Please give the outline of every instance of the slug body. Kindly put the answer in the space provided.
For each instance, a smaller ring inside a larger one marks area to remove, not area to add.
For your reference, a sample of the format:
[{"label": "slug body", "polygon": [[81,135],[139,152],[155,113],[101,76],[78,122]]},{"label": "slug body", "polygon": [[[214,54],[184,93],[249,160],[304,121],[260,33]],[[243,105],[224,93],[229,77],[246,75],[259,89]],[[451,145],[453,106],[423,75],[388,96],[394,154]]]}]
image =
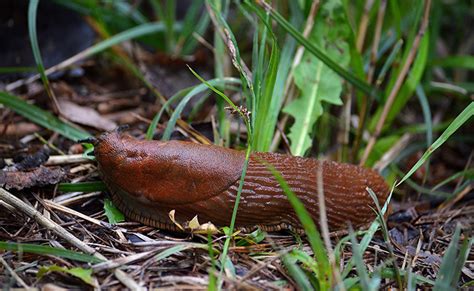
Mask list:
[{"label": "slug body", "polygon": [[[218,227],[229,225],[241,175],[245,160],[244,152],[211,145],[204,145],[179,141],[141,141],[117,132],[109,132],[99,137],[95,147],[95,155],[104,181],[111,192],[114,203],[130,218],[151,226],[172,230],[177,230],[176,224],[172,222],[169,216],[170,211],[175,210],[175,221],[181,224],[191,220],[197,215],[200,222],[209,222]],[[365,188],[370,187],[376,194],[381,205],[388,197],[388,188],[382,177],[372,170],[353,165],[271,153],[254,153],[250,157],[237,214],[236,228],[249,229],[258,226],[269,231],[284,229],[302,229],[299,221],[283,190],[264,162],[271,164],[279,171],[292,190],[304,204],[306,208],[317,224],[319,217],[317,172],[322,170],[324,196],[329,228],[335,230],[346,228],[349,222],[355,227],[363,226],[375,219],[375,204]]]}]

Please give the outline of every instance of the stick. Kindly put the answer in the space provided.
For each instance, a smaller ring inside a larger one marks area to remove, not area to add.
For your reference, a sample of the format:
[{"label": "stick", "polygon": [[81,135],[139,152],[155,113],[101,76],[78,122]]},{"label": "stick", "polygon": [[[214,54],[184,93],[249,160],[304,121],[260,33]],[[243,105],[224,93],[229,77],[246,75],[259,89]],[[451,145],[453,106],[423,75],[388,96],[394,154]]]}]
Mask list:
[{"label": "stick", "polygon": [[431,0],[427,0],[425,6],[424,13],[421,25],[412,47],[399,75],[390,93],[384,106],[383,111],[377,123],[375,130],[373,134],[370,138],[359,165],[364,165],[375,144],[377,139],[381,132],[386,119],[396,97],[401,87],[404,80],[407,75],[413,61],[418,50],[419,45],[424,34],[428,24],[430,8],[431,4]]},{"label": "stick", "polygon": [[[92,255],[104,261],[108,261],[105,257],[73,235],[65,229],[50,219],[45,217],[37,210],[2,188],[0,188],[0,199],[14,207],[28,216],[36,220],[40,224],[47,229],[50,230],[60,237],[87,254]],[[142,287],[124,272],[115,268],[114,273],[118,280],[128,288],[134,290],[144,290],[144,288]]]}]

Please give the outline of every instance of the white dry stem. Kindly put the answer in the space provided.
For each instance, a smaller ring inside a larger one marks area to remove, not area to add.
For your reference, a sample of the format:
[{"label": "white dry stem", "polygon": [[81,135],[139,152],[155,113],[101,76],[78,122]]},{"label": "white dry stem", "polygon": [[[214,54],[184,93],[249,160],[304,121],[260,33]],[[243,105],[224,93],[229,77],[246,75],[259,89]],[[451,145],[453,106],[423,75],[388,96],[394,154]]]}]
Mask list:
[{"label": "white dry stem", "polygon": [[[37,210],[2,188],[0,188],[0,200],[1,200],[9,204],[29,217],[36,220],[41,225],[54,233],[66,241],[80,250],[90,255],[92,255],[104,261],[108,261],[104,256],[88,245],[73,235],[64,228],[50,219],[45,217]],[[138,284],[134,279],[121,270],[115,268],[114,274],[118,280],[128,288],[132,290],[146,290]]]}]

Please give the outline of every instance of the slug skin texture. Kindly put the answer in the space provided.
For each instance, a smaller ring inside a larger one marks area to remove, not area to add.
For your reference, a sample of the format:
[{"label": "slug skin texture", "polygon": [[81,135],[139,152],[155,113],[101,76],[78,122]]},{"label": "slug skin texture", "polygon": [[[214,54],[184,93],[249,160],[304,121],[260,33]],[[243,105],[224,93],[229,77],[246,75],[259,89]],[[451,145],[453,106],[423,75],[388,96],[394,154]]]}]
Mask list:
[{"label": "slug skin texture", "polygon": [[[217,227],[229,225],[245,158],[244,152],[212,145],[204,145],[180,141],[142,141],[118,132],[109,132],[99,137],[94,150],[102,177],[110,191],[114,203],[127,217],[151,226],[171,230],[179,230],[169,217],[170,211],[175,210],[175,221],[183,225],[197,215],[200,222],[210,222]],[[345,229],[349,223],[357,228],[369,224],[375,217],[375,204],[365,188],[370,187],[376,194],[381,205],[387,200],[389,190],[383,178],[373,170],[353,165],[273,153],[253,153],[250,157],[248,169],[245,178],[236,220],[236,228],[251,230],[257,226],[268,231],[287,229],[301,230],[301,226],[294,211],[281,187],[263,161],[272,165],[279,171],[292,190],[303,203],[316,223],[319,223],[319,209],[317,193],[317,172],[322,170],[324,194],[329,228],[333,231]]]}]

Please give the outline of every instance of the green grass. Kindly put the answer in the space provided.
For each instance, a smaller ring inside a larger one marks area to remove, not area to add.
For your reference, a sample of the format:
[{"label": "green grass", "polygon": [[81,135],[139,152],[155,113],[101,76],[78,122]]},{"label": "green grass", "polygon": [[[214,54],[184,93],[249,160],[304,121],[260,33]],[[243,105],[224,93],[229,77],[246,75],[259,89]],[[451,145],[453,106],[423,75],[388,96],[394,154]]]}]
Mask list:
[{"label": "green grass", "polygon": [[90,255],[77,252],[65,249],[59,248],[44,245],[21,243],[19,243],[0,241],[0,250],[19,252],[17,253],[31,253],[41,255],[49,255],[56,256],[61,258],[65,258],[81,262],[94,263],[99,263],[103,261],[95,257]]},{"label": "green grass", "polygon": [[41,109],[34,105],[28,103],[15,95],[4,92],[0,92],[0,103],[35,123],[46,128],[54,131],[72,140],[84,139],[91,136],[90,134],[74,125],[68,123],[61,120],[49,112]]}]

